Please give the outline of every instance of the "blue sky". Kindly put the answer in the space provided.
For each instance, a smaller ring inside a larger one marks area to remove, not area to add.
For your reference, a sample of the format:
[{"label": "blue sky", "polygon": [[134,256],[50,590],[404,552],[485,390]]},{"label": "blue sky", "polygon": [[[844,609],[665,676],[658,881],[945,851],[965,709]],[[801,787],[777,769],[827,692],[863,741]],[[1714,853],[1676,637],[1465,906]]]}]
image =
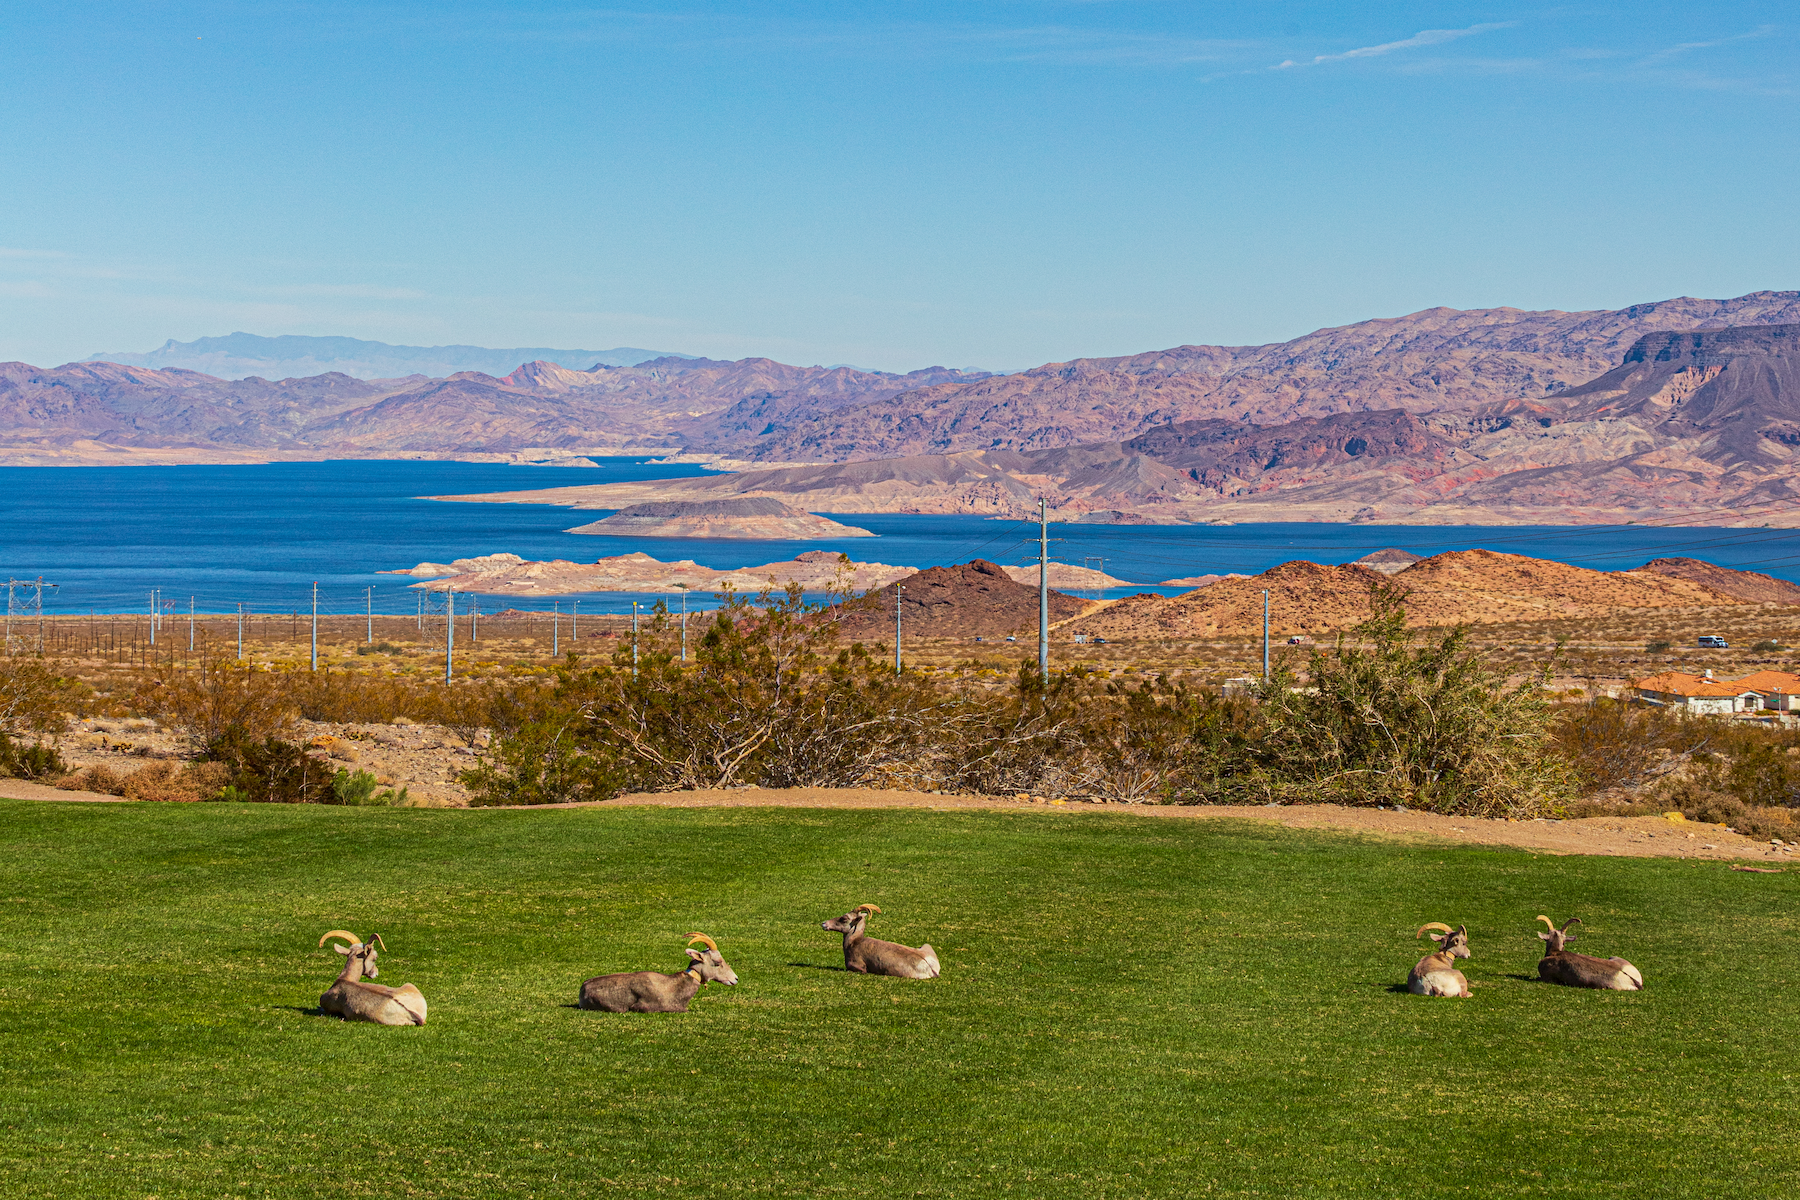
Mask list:
[{"label": "blue sky", "polygon": [[1429,306],[1601,308],[1654,299],[1800,287],[1800,18],[1791,4],[1346,4],[1093,2],[502,4],[252,3],[8,5],[0,18],[0,357],[44,364],[227,332],[339,334],[412,344],[642,346],[718,356],[910,369],[930,364],[1003,368],[1191,343],[1254,343]]}]

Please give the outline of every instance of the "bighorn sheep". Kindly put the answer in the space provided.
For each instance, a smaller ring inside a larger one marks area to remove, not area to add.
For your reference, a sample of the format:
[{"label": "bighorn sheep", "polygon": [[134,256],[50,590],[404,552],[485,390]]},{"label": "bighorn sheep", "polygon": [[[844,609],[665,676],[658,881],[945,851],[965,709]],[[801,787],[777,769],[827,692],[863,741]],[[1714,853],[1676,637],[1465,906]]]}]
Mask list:
[{"label": "bighorn sheep", "polygon": [[376,964],[379,948],[386,949],[377,933],[365,944],[348,930],[331,930],[321,937],[319,945],[334,937],[349,939],[350,945],[334,945],[332,949],[346,957],[344,967],[331,987],[320,997],[319,1007],[323,1012],[354,1021],[364,1021],[392,1026],[422,1025],[426,1023],[427,1003],[417,987],[409,982],[396,988],[364,982],[363,977],[374,978],[379,974]]},{"label": "bighorn sheep", "polygon": [[880,913],[882,909],[872,904],[863,904],[843,916],[820,923],[823,930],[842,933],[846,969],[853,972],[921,979],[937,978],[940,974],[940,963],[932,947],[927,943],[917,949],[894,943],[866,937],[863,932],[870,913]]},{"label": "bighorn sheep", "polygon": [[[685,952],[691,961],[683,971],[672,975],[651,971],[644,971],[606,975],[588,979],[582,984],[578,1002],[581,1009],[614,1012],[685,1012],[702,985],[709,982],[736,985],[739,978],[720,953],[713,939],[701,933],[686,934],[689,948]],[[704,943],[705,951],[697,951],[691,948],[695,942]]]},{"label": "bighorn sheep", "polygon": [[1471,996],[1465,975],[1454,968],[1454,959],[1470,957],[1466,926],[1451,927],[1434,921],[1419,928],[1414,937],[1425,936],[1429,930],[1439,930],[1443,933],[1431,933],[1430,937],[1439,947],[1437,951],[1418,961],[1409,974],[1407,990],[1414,995],[1467,998]]},{"label": "bighorn sheep", "polygon": [[1633,965],[1621,958],[1603,959],[1566,950],[1565,945],[1575,937],[1567,931],[1572,924],[1581,923],[1579,918],[1571,918],[1559,930],[1547,915],[1537,916],[1549,929],[1536,935],[1547,944],[1539,965],[1539,976],[1545,981],[1565,986],[1613,990],[1640,990],[1644,988],[1643,976]]}]

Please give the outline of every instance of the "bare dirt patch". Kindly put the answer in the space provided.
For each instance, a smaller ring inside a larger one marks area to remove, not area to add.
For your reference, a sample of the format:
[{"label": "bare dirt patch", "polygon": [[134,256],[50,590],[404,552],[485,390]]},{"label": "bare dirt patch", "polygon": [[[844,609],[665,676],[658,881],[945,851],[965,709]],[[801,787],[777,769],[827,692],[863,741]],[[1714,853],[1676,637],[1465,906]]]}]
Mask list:
[{"label": "bare dirt patch", "polygon": [[605,804],[674,807],[779,807],[985,809],[1024,809],[1059,815],[1125,814],[1168,819],[1232,819],[1262,821],[1294,828],[1332,829],[1398,839],[1510,846],[1549,853],[1738,860],[1782,860],[1800,853],[1800,847],[1778,846],[1730,832],[1725,827],[1656,817],[1604,817],[1563,820],[1514,821],[1443,816],[1431,813],[1322,805],[1296,806],[1184,806],[1054,802],[1041,799],[959,796],[867,789],[748,789],[631,794]]}]

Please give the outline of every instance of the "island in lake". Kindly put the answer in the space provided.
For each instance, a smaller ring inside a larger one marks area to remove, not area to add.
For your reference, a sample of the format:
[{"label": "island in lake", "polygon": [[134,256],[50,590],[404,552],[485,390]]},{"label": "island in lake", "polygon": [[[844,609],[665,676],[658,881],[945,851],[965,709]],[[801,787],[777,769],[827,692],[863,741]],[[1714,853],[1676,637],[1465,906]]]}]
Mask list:
[{"label": "island in lake", "polygon": [[917,573],[914,567],[856,562],[836,551],[806,551],[792,560],[729,570],[705,567],[691,560],[663,562],[641,552],[601,558],[589,564],[563,560],[529,561],[507,552],[454,560],[446,564],[425,562],[410,568],[379,573],[413,576],[425,581],[411,585],[414,589],[517,596],[540,596],[600,592],[677,593],[684,591],[757,593],[766,587],[783,588],[795,582],[808,591],[845,590],[862,593]]},{"label": "island in lake", "polygon": [[602,519],[567,530],[571,533],[622,536],[756,540],[789,540],[876,536],[866,529],[850,526],[795,508],[773,497],[735,497],[651,502],[628,505]]}]

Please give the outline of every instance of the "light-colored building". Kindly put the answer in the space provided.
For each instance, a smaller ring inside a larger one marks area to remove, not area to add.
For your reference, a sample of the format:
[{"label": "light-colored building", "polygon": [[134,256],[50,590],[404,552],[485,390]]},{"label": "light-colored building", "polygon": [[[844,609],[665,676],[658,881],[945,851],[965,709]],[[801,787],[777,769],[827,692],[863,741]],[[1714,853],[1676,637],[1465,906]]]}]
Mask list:
[{"label": "light-colored building", "polygon": [[1645,703],[1681,709],[1693,715],[1730,715],[1761,710],[1763,706],[1763,695],[1755,686],[1743,686],[1742,681],[1726,682],[1713,679],[1709,670],[1704,677],[1680,672],[1667,672],[1639,680],[1633,685],[1636,698]]},{"label": "light-colored building", "polygon": [[1737,688],[1750,688],[1756,690],[1762,698],[1762,707],[1781,713],[1800,713],[1800,675],[1788,672],[1771,670],[1762,670],[1730,682],[1730,686]]}]

